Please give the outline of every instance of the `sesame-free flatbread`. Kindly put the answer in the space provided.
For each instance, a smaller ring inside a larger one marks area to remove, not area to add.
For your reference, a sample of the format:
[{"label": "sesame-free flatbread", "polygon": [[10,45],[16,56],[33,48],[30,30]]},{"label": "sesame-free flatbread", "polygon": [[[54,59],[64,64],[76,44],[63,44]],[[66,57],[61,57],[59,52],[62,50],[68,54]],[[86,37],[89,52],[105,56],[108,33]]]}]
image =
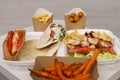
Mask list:
[{"label": "sesame-free flatbread", "polygon": [[[52,23],[48,25],[47,29],[43,33],[40,37],[37,42],[36,47],[37,49],[40,49],[48,46],[57,42],[59,42],[60,39],[55,39],[53,37],[50,37],[50,34],[51,34],[51,27],[56,27],[57,29],[59,29],[58,27],[62,27],[62,25],[59,24]],[[55,29],[53,29],[54,30],[54,35],[56,35],[57,34],[57,37],[59,35],[60,38],[60,34],[62,34],[61,30],[60,31]],[[59,33],[60,33],[60,34]]]},{"label": "sesame-free flatbread", "polygon": [[[50,33],[51,31],[49,26],[42,34],[38,40],[37,39],[37,43],[35,47],[39,49],[42,48],[46,47],[48,44],[46,44],[50,39]],[[50,40],[50,42],[51,42],[51,41]]]},{"label": "sesame-free flatbread", "polygon": [[60,42],[57,42],[53,44],[41,49],[37,49],[37,47],[36,49],[37,39],[32,39],[34,40],[29,40],[24,43],[23,47],[20,52],[20,54],[19,54],[17,59],[20,61],[29,61],[36,60],[34,59],[38,56],[53,56],[54,54],[58,49],[59,48]]}]

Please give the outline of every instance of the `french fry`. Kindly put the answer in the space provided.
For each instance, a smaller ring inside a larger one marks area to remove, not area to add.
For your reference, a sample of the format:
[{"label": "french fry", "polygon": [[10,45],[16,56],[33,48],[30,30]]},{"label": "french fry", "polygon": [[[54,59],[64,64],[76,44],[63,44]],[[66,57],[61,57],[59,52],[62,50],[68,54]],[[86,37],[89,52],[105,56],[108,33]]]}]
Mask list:
[{"label": "french fry", "polygon": [[55,69],[57,73],[58,77],[59,75],[60,80],[76,80],[73,78],[68,78],[63,75],[61,68],[59,64],[59,63],[58,59],[55,59],[54,63]]},{"label": "french fry", "polygon": [[67,70],[72,70],[73,71],[77,69],[83,65],[83,63],[79,62],[77,63],[75,63],[74,66],[71,67]]},{"label": "french fry", "polygon": [[75,63],[68,65],[63,65],[61,68],[64,74],[64,71],[73,71],[82,66],[82,63],[80,61],[79,63]]},{"label": "french fry", "polygon": [[77,80],[86,80],[90,79],[91,75],[89,74],[83,74],[85,75],[80,74],[82,75],[78,75],[74,78]]},{"label": "french fry", "polygon": [[82,73],[89,62],[89,60],[87,60],[84,64],[75,71],[74,71],[72,75],[82,74],[80,73]]},{"label": "french fry", "polygon": [[57,76],[57,74],[55,70],[51,71],[51,74]]},{"label": "french fry", "polygon": [[57,73],[57,74],[61,80],[66,80],[65,76],[63,74],[58,61],[56,58],[54,62],[55,69]]},{"label": "french fry", "polygon": [[68,65],[64,65],[61,67],[62,71],[64,71],[72,68],[75,64],[75,63]]},{"label": "french fry", "polygon": [[62,72],[64,73],[63,74],[68,77],[71,77],[72,75],[72,70],[66,70]]},{"label": "french fry", "polygon": [[47,14],[43,14],[39,15],[33,17],[44,23],[46,23],[50,18],[51,17]]},{"label": "french fry", "polygon": [[83,75],[82,74],[78,74],[73,76],[75,78],[79,78]]},{"label": "french fry", "polygon": [[61,68],[62,71],[66,70],[67,68],[68,70],[69,65],[63,65]]},{"label": "french fry", "polygon": [[27,69],[30,71],[34,74],[38,76],[42,76],[43,77],[48,78],[48,73],[46,72],[35,70]]},{"label": "french fry", "polygon": [[50,66],[45,67],[43,70],[47,72],[51,72],[55,70],[54,65],[50,65]]},{"label": "french fry", "polygon": [[46,72],[35,70],[28,69],[30,70],[28,71],[30,71],[34,74],[40,77],[48,78],[54,80],[61,80],[56,76],[52,75]]},{"label": "french fry", "polygon": [[95,62],[97,59],[98,54],[99,56],[100,51],[99,50],[95,50],[95,52],[92,58],[91,58],[84,71],[83,74],[87,74],[92,66]]},{"label": "french fry", "polygon": [[[43,70],[47,72],[51,72],[56,70],[55,69],[54,65],[50,65],[46,67],[45,66]],[[60,66],[63,66],[63,62],[59,61]]]},{"label": "french fry", "polygon": [[52,80],[89,80],[91,77],[90,73],[89,72],[89,71],[91,67],[94,63],[97,56],[99,52],[99,50],[97,50],[95,54],[91,60],[87,60],[84,64],[80,62],[69,64],[65,64],[57,59],[56,57],[54,60],[54,64],[52,65],[48,65],[50,66],[45,67],[41,70],[40,71],[38,70],[33,70],[29,69],[29,71],[37,76],[46,78]]}]

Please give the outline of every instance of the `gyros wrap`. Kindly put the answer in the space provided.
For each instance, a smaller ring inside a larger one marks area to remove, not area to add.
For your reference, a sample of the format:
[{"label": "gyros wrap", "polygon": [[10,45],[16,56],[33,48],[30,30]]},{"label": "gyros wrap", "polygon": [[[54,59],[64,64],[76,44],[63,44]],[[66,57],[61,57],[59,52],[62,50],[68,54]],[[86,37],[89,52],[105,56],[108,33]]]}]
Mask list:
[{"label": "gyros wrap", "polygon": [[59,24],[51,23],[45,31],[40,37],[37,42],[36,48],[39,49],[46,47],[61,40],[61,39],[65,37],[65,33],[66,31],[64,27],[63,29],[63,26]]}]

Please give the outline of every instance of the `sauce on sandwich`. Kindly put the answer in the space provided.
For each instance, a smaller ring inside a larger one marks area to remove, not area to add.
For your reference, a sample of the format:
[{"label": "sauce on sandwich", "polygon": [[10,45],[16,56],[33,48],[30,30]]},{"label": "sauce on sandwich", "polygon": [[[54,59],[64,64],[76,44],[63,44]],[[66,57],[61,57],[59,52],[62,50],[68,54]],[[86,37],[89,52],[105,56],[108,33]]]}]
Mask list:
[{"label": "sauce on sandwich", "polygon": [[51,37],[56,40],[59,40],[60,39],[60,35],[63,33],[61,32],[62,26],[58,24],[53,24],[50,26],[51,30],[50,37]]},{"label": "sauce on sandwich", "polygon": [[13,56],[16,55],[17,51],[19,51],[20,47],[21,47],[23,34],[23,30],[17,30],[13,31],[9,31],[8,34],[8,38],[7,45],[9,53]]}]

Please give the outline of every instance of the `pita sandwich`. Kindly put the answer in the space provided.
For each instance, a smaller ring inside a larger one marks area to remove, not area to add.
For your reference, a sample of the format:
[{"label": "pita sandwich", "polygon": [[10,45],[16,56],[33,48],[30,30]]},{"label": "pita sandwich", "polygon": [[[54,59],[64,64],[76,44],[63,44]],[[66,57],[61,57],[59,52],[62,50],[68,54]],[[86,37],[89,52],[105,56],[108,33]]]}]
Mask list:
[{"label": "pita sandwich", "polygon": [[44,33],[43,31],[43,33],[40,37],[37,42],[36,47],[38,49],[44,48],[50,45],[60,41],[61,39],[65,37],[66,29],[65,31],[65,27],[64,29],[63,26],[59,24],[51,23],[45,31]]},{"label": "pita sandwich", "polygon": [[24,44],[25,40],[26,31],[25,30],[21,30],[18,29],[14,30],[8,32],[6,37],[4,41],[3,42],[3,52],[4,58],[5,60],[14,61],[16,60],[18,55],[20,54],[20,50],[21,50]]}]

